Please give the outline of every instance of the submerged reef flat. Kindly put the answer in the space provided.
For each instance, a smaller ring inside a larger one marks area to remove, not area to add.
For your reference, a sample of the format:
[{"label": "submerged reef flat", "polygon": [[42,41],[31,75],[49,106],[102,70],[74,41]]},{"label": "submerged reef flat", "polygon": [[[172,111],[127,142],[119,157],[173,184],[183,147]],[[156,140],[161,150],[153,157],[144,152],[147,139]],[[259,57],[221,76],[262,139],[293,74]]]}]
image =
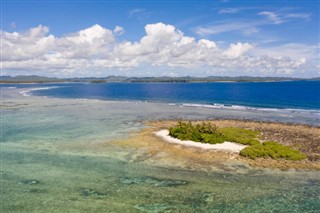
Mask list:
[{"label": "submerged reef flat", "polygon": [[[306,159],[298,161],[287,160],[281,159],[263,158],[252,159],[243,157],[235,152],[225,152],[225,150],[211,149],[202,149],[202,148],[185,145],[181,143],[169,143],[154,133],[164,129],[168,129],[176,124],[178,121],[170,120],[164,120],[162,121],[152,121],[145,123],[148,127],[137,133],[128,139],[122,141],[122,145],[135,146],[137,147],[142,146],[146,149],[148,153],[146,158],[160,159],[162,155],[169,159],[181,162],[187,162],[194,165],[206,165],[221,163],[229,160],[233,161],[236,160],[254,167],[276,168],[283,169],[288,169],[292,168],[299,169],[313,169],[320,170],[320,128],[303,125],[284,124],[278,123],[252,121],[236,120],[209,120],[204,122],[209,122],[220,128],[232,127],[248,129],[261,132],[260,141],[276,141],[285,146],[289,146],[293,149],[298,150],[306,156]],[[200,123],[204,121],[193,121],[194,124]]]},{"label": "submerged reef flat", "polygon": [[[108,101],[89,99],[55,98],[36,96],[22,96],[22,88],[3,90],[3,101],[0,107],[2,111],[1,118],[2,123],[1,158],[2,167],[0,183],[3,187],[0,194],[1,212],[151,212],[319,212],[319,171],[307,169],[319,167],[318,151],[316,144],[319,139],[319,128],[297,125],[282,126],[275,122],[298,122],[302,124],[318,125],[320,120],[313,112],[264,111],[202,108],[156,103],[121,101]],[[178,119],[185,120],[209,120],[220,126],[235,126],[262,129],[263,138],[291,145],[306,145],[297,149],[307,153],[308,158],[294,166],[285,164],[298,162],[263,159],[252,160],[240,157],[237,153],[223,152],[167,143],[155,135],[154,132],[174,125]],[[215,120],[219,118],[232,118],[271,121],[275,123],[248,122],[229,120]],[[276,165],[284,170],[272,169]]]}]

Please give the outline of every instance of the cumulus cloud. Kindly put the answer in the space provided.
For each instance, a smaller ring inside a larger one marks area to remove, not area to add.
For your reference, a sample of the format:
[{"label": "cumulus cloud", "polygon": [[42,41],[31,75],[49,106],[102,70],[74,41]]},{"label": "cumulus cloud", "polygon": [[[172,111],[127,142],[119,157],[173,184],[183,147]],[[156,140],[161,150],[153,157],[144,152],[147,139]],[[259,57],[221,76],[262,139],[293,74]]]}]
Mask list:
[{"label": "cumulus cloud", "polygon": [[25,70],[29,72],[35,71],[42,72],[44,76],[49,72],[59,75],[93,75],[110,70],[133,70],[137,70],[141,68],[152,70],[152,67],[193,69],[202,71],[215,70],[221,74],[226,73],[237,75],[245,73],[253,75],[266,74],[272,75],[291,74],[302,68],[312,68],[317,67],[309,64],[309,55],[292,59],[285,54],[282,58],[277,55],[261,55],[254,44],[240,42],[231,44],[226,48],[219,47],[214,41],[205,39],[197,39],[186,35],[172,25],[161,23],[145,25],[145,35],[137,42],[125,41],[117,41],[116,36],[124,32],[123,28],[117,25],[112,31],[97,24],[85,29],[59,37],[49,34],[48,27],[40,25],[25,32],[10,32],[0,31],[3,42],[2,57],[2,67],[7,73],[11,70]]},{"label": "cumulus cloud", "polygon": [[112,31],[104,28],[99,25],[93,25],[93,26],[75,33],[68,35],[64,37],[55,39],[55,46],[53,50],[56,54],[54,55],[58,56],[59,55],[64,58],[81,58],[85,59],[94,58],[108,57],[111,50],[112,50],[112,46],[115,40],[114,35]]},{"label": "cumulus cloud", "polygon": [[224,55],[228,56],[230,58],[237,58],[242,55],[246,52],[253,48],[253,45],[252,45],[248,43],[240,43],[240,42],[236,44],[231,44],[229,48],[224,52]]},{"label": "cumulus cloud", "polygon": [[55,39],[54,35],[47,35],[49,30],[46,26],[39,25],[38,27],[32,28],[25,32],[20,33],[16,32],[11,33],[5,32],[1,32],[2,44],[2,60],[6,61],[9,60],[14,61],[18,61],[32,59],[36,57],[40,57],[44,55],[49,50],[54,47]]}]

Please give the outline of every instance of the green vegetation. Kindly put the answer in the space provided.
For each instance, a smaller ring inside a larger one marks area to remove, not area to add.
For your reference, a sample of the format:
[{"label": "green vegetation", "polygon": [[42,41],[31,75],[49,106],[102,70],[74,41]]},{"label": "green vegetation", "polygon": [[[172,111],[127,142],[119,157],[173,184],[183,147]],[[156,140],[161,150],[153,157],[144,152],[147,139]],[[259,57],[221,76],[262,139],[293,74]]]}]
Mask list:
[{"label": "green vegetation", "polygon": [[225,140],[221,133],[218,132],[216,126],[209,123],[204,123],[193,126],[190,121],[189,123],[183,122],[179,122],[176,126],[169,129],[169,135],[173,137],[177,138],[181,140],[190,140],[199,142],[210,143],[210,144],[223,143]]},{"label": "green vegetation", "polygon": [[248,157],[252,159],[256,159],[258,157],[266,158],[270,157],[274,159],[283,158],[289,160],[301,160],[307,157],[302,153],[297,150],[293,150],[288,146],[284,146],[276,142],[272,141],[268,141],[261,144],[257,144],[252,146],[247,147],[242,150],[241,149],[240,155],[243,156]]},{"label": "green vegetation", "polygon": [[221,134],[225,136],[226,140],[224,141],[236,142],[245,145],[251,145],[260,144],[259,140],[257,138],[259,137],[260,133],[259,131],[256,131],[239,128],[233,127],[227,127],[225,128],[221,128],[217,130],[220,132],[221,132]]},{"label": "green vegetation", "polygon": [[169,128],[169,135],[173,137],[177,138],[181,140],[190,140],[200,142],[213,144],[222,143],[225,141],[237,142],[246,145],[250,145],[259,144],[259,142],[256,138],[259,136],[260,132],[256,131],[239,128],[230,127],[226,128],[217,128],[216,126],[209,123],[205,123],[194,125],[192,125],[190,121],[189,123],[183,122],[179,122],[176,126]]},{"label": "green vegetation", "polygon": [[297,150],[293,150],[288,146],[284,146],[279,143],[272,141],[262,143],[257,139],[260,135],[260,131],[256,131],[233,127],[220,128],[210,123],[203,123],[194,125],[190,122],[178,122],[178,124],[173,127],[169,128],[169,135],[173,137],[177,138],[181,140],[190,140],[198,142],[213,144],[222,143],[226,141],[234,142],[249,146],[240,151],[240,155],[246,157],[253,159],[260,158],[266,158],[270,157],[274,159],[282,158],[289,160],[301,160],[307,157],[302,153]]},{"label": "green vegetation", "polygon": [[101,80],[97,79],[98,80],[91,80],[90,83],[106,83],[106,81],[105,80]]}]

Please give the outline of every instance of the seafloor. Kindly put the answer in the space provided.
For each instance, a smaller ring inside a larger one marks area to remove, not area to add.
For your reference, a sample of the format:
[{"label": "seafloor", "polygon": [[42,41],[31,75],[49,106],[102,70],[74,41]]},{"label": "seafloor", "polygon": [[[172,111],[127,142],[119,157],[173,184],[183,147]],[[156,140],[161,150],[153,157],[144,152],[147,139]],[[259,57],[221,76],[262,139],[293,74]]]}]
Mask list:
[{"label": "seafloor", "polygon": [[29,96],[22,96],[19,89],[2,89],[1,110],[1,187],[0,194],[1,212],[320,212],[320,174],[318,170],[296,169],[283,170],[253,167],[248,163],[232,157],[222,157],[211,161],[205,160],[199,156],[208,154],[190,148],[179,154],[176,147],[164,147],[158,143],[131,140],[146,127],[148,121],[184,119],[203,120],[221,118],[258,120],[262,121],[294,123],[315,125],[320,123],[319,116],[307,112],[255,111],[216,109],[207,109],[155,103],[133,102],[123,102],[77,99],[61,99]]}]

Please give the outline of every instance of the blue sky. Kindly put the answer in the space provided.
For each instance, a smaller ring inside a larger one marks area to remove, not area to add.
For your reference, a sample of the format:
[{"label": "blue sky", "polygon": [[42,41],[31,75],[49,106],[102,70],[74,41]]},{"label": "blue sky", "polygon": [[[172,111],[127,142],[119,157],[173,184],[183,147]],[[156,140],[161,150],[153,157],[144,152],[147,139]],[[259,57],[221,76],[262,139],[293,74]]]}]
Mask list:
[{"label": "blue sky", "polygon": [[320,68],[319,62],[319,24],[319,0],[291,1],[238,1],[234,0],[224,1],[101,1],[27,1],[2,0],[1,4],[2,10],[1,32],[2,42],[2,58],[3,64],[2,75],[27,75],[31,74],[62,77],[67,76],[99,76],[116,75],[139,76],[199,76],[220,75],[237,76],[241,75],[266,76],[318,77]]}]

